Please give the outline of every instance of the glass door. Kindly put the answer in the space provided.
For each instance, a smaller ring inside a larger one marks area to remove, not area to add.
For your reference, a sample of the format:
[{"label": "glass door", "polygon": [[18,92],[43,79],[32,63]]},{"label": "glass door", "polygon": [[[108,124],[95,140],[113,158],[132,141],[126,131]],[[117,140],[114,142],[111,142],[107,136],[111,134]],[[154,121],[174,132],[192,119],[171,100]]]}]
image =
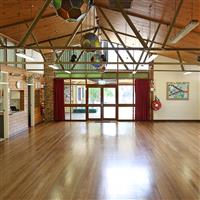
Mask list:
[{"label": "glass door", "polygon": [[134,92],[134,86],[132,85],[119,85],[118,88],[118,120],[130,120],[130,121],[134,120],[134,111],[135,113],[134,104],[135,103],[134,100],[135,95]]},{"label": "glass door", "polygon": [[109,87],[107,86],[102,88],[103,92],[103,100],[102,104],[103,102],[102,108],[103,106],[103,119],[105,120],[109,120],[111,119],[116,120],[116,104],[117,102],[116,87],[111,87],[113,86]]},{"label": "glass door", "polygon": [[102,98],[102,94],[101,87],[96,86],[92,85],[87,88],[87,102],[87,116],[86,116],[88,120],[101,120],[102,116]]},{"label": "glass door", "polygon": [[116,120],[117,114],[116,110],[117,112],[116,106],[117,96],[116,87],[114,86],[106,86],[92,85],[87,87],[87,119],[90,120]]}]

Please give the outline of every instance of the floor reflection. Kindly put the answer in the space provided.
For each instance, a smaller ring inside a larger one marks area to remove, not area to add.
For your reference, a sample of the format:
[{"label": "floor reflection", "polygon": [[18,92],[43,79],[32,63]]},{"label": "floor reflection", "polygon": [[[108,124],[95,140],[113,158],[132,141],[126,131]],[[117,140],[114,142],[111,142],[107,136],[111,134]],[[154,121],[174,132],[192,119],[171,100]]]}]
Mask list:
[{"label": "floor reflection", "polygon": [[147,162],[141,162],[139,164],[135,163],[124,163],[124,162],[120,160],[119,162],[114,162],[105,167],[105,178],[104,183],[106,188],[105,189],[105,193],[106,198],[143,198],[148,197],[148,196],[151,191],[151,170]]}]

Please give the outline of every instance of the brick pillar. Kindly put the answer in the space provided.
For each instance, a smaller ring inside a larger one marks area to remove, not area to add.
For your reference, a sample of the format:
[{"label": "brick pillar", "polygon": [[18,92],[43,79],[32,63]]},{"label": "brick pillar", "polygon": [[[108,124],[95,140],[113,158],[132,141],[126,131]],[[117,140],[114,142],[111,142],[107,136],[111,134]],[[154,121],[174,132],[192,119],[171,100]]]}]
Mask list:
[{"label": "brick pillar", "polygon": [[[45,84],[44,91],[45,96],[44,107],[45,107],[44,112],[45,118],[45,122],[49,122],[54,120],[54,88],[53,83],[55,75],[54,70],[51,68],[46,64],[44,64],[44,80]],[[45,56],[47,63],[48,61],[50,62],[54,61],[54,55],[51,53],[47,54],[45,54]]]}]

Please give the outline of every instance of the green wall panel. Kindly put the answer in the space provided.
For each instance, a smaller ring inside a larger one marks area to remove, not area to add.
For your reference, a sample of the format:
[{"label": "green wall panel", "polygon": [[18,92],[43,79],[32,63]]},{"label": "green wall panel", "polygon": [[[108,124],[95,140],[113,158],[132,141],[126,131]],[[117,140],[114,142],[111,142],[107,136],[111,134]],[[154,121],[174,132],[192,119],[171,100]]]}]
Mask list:
[{"label": "green wall panel", "polygon": [[[92,73],[85,75],[87,74],[81,73],[75,73],[69,74],[61,72],[57,72],[56,75],[57,78],[92,78],[96,79],[100,78],[109,79],[116,79],[116,73]],[[138,73],[134,75],[131,73],[119,73],[118,77],[122,79],[136,78],[139,78],[144,79],[148,78],[148,73]]]}]

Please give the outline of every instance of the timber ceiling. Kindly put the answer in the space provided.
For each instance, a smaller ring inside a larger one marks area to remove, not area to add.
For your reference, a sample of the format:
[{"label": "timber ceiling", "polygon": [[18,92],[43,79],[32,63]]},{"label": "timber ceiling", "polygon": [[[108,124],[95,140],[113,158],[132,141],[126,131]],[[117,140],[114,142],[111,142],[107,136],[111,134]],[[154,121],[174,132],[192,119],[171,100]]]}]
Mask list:
[{"label": "timber ceiling", "polygon": [[[154,34],[159,23],[162,24],[155,40],[154,47],[161,47],[165,39],[170,26],[172,22],[179,4],[180,0],[133,0],[130,9],[125,10],[130,17],[133,23],[144,40],[152,40]],[[18,42],[19,42],[26,32],[27,30],[27,24],[30,24],[44,3],[44,0],[8,0],[6,1],[0,1],[0,33]],[[63,19],[56,15],[54,8],[50,5],[45,11],[33,31],[34,36],[37,38],[39,44],[45,46],[50,45],[48,41],[50,40],[53,45],[60,46],[65,44],[70,34],[72,34],[78,23],[69,23],[64,21]],[[104,12],[111,22],[116,31],[124,33],[131,36],[120,35],[122,39],[126,44],[128,46],[137,46],[140,44],[137,39],[134,38],[135,35],[117,7],[116,8],[112,6],[112,11],[108,0],[95,0],[96,7],[102,8]],[[189,23],[190,20],[195,19],[200,20],[200,0],[184,0],[179,13],[170,34],[170,38],[172,36],[182,28]],[[167,42],[166,46],[170,47],[193,48],[200,47],[200,25],[176,44],[172,45]],[[97,8],[97,14],[99,18],[99,25],[104,28],[112,41],[119,43],[115,35],[111,30],[111,28],[106,21],[101,12]],[[96,25],[95,20],[95,9],[91,9],[79,31],[93,28]],[[196,62],[196,58],[199,52],[181,52],[181,55],[185,61],[192,62]],[[177,58],[177,52],[156,52],[173,58]],[[30,35],[25,45],[34,45],[35,42]],[[75,38],[72,44],[79,43],[81,34],[78,34]]]}]

